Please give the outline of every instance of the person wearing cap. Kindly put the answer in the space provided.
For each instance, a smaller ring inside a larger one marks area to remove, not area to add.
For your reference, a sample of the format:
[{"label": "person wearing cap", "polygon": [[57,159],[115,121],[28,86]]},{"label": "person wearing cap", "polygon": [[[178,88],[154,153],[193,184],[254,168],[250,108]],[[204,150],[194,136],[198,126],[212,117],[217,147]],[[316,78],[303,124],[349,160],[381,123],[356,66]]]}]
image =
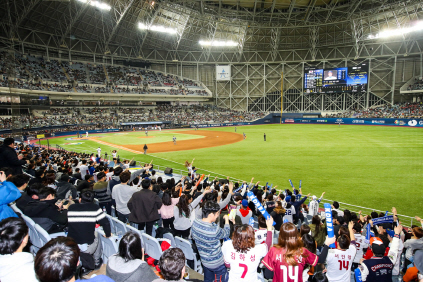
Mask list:
[{"label": "person wearing cap", "polygon": [[21,174],[22,174],[22,165],[29,164],[29,160],[23,160],[23,156],[22,154],[18,156],[15,150],[14,149],[14,141],[16,141],[12,138],[8,138],[4,139],[3,144],[0,148],[0,167],[8,167],[12,169],[12,175]]},{"label": "person wearing cap", "polygon": [[403,277],[403,281],[405,282],[414,281],[418,281],[422,282],[423,280],[423,250],[417,250],[414,255],[414,266],[408,268],[404,276]]},{"label": "person wearing cap", "polygon": [[325,193],[324,191],[319,199],[314,195],[312,196],[312,200],[309,204],[309,212],[307,216],[308,220],[310,221],[314,215],[318,215],[319,213],[319,204],[323,197]]},{"label": "person wearing cap", "polygon": [[398,257],[400,234],[402,230],[402,225],[397,225],[394,230],[394,237],[392,240],[390,249],[388,255],[384,257],[385,251],[385,246],[383,242],[380,238],[376,237],[372,237],[370,240],[370,247],[374,255],[372,258],[365,260],[364,258],[360,260],[360,264],[359,269],[361,273],[362,281],[373,282],[392,282],[392,277],[393,269]]},{"label": "person wearing cap", "polygon": [[239,208],[236,212],[236,216],[237,215],[241,218],[242,224],[248,224],[250,219],[252,215],[252,211],[251,210],[248,206],[248,200],[244,199],[243,201],[242,199],[240,210]]}]

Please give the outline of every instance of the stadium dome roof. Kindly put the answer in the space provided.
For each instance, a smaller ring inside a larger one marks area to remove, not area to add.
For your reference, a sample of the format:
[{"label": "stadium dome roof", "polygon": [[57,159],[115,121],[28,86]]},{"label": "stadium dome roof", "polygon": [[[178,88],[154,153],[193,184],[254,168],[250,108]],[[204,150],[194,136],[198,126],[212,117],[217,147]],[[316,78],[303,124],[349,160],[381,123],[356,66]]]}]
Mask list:
[{"label": "stadium dome roof", "polygon": [[[375,37],[381,30],[407,27],[412,25],[422,17],[423,2],[419,0],[238,0],[96,0],[5,0],[0,7],[0,38],[4,41],[11,39],[16,42],[27,42],[31,39],[32,44],[61,50],[84,51],[91,50],[92,53],[105,54],[125,53],[127,57],[140,57],[144,50],[154,50],[174,52],[174,59],[178,59],[182,52],[202,52],[204,57],[201,61],[206,61],[212,50],[231,51],[235,50],[240,56],[244,51],[281,50],[296,50],[353,44],[370,40],[384,40]],[[234,46],[201,46],[200,41],[212,42],[219,41],[232,41]],[[165,28],[170,28],[173,33],[161,32]],[[403,35],[394,40],[405,40],[407,35]],[[145,29],[139,28],[140,23]]]}]

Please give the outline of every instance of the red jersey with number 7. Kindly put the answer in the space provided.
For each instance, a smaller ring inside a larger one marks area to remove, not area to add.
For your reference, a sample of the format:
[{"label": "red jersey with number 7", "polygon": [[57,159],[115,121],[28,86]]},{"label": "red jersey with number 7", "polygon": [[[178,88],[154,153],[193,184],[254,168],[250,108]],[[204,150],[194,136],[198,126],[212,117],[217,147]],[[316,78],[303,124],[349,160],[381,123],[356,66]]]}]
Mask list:
[{"label": "red jersey with number 7", "polygon": [[307,250],[308,249],[303,248],[302,256],[296,257],[297,265],[294,266],[287,263],[285,259],[285,249],[281,248],[272,247],[268,253],[265,257],[262,262],[268,269],[274,272],[274,276],[273,281],[294,282],[303,282],[303,271],[306,265],[315,266],[318,261],[318,257],[314,254]]}]

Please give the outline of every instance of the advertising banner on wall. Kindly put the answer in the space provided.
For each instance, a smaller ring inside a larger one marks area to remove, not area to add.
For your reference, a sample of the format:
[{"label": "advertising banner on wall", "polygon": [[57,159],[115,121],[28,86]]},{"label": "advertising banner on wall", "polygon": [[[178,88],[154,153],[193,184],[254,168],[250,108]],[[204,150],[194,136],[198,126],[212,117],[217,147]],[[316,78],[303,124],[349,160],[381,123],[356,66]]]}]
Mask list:
[{"label": "advertising banner on wall", "polygon": [[231,69],[230,65],[219,65],[221,66],[216,66],[216,80],[219,81],[229,81],[231,78]]}]

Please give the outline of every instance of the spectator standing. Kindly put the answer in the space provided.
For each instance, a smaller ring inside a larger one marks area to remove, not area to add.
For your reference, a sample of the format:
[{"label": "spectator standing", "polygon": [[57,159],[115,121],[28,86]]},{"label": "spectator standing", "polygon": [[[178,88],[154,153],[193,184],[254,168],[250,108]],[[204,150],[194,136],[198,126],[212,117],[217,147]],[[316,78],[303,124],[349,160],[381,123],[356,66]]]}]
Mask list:
[{"label": "spectator standing", "polygon": [[318,261],[318,257],[305,248],[304,249],[297,227],[292,223],[284,223],[281,228],[278,239],[278,244],[271,248],[270,250],[262,261],[265,267],[274,273],[273,281],[295,282],[293,281],[303,282],[302,275],[303,277],[303,271],[306,265],[316,266]]},{"label": "spectator standing", "polygon": [[138,191],[137,186],[129,186],[128,183],[131,177],[131,173],[128,171],[124,171],[126,172],[121,173],[119,177],[121,182],[122,183],[115,185],[112,193],[112,197],[116,202],[116,207],[118,219],[124,223],[126,223],[130,214],[130,209],[128,209],[128,203],[134,193]]},{"label": "spectator standing", "polygon": [[111,231],[110,224],[104,213],[99,206],[93,203],[94,199],[94,191],[86,190],[81,193],[79,204],[74,204],[68,207],[68,236],[72,238],[80,245],[87,244],[87,249],[82,252],[93,255],[95,261],[96,269],[100,267],[102,262],[101,257],[101,249],[102,251],[100,240],[95,231],[96,224],[99,223],[103,228],[106,237],[111,237]]},{"label": "spectator standing", "polygon": [[143,230],[145,226],[147,235],[152,235],[153,223],[161,218],[158,211],[162,205],[162,201],[156,193],[152,191],[153,186],[151,184],[151,180],[145,179],[141,181],[142,190],[134,193],[127,204],[127,207],[130,212],[129,220],[138,224],[138,229]]},{"label": "spectator standing", "polygon": [[108,183],[106,180],[106,174],[103,172],[99,172],[97,175],[98,183],[97,181],[94,185],[93,190],[95,194],[95,198],[98,199],[100,208],[106,210],[107,214],[111,215],[112,200],[110,196],[107,192],[107,189]]},{"label": "spectator standing", "polygon": [[270,215],[271,215],[275,223],[276,223],[274,227],[275,227],[275,230],[280,230],[281,227],[283,223],[283,217],[286,211],[285,210],[282,206],[282,205],[281,201],[276,201],[276,205],[274,209]]},{"label": "spectator standing", "polygon": [[3,144],[0,148],[0,167],[8,167],[12,169],[12,173],[13,175],[18,174],[22,174],[22,165],[27,164],[29,164],[29,161],[23,160],[23,155],[18,156],[15,150],[14,149],[14,141],[16,141],[12,138],[7,138],[3,140]]},{"label": "spectator standing", "polygon": [[273,236],[272,238],[273,220],[270,216],[270,220],[266,220],[267,229],[266,244],[255,244],[255,240],[254,229],[250,226],[246,224],[236,226],[233,235],[232,240],[225,241],[222,246],[223,255],[224,257],[225,265],[231,269],[229,273],[229,281],[257,281],[257,269],[263,257],[265,257],[272,244]]},{"label": "spectator standing", "polygon": [[400,239],[399,236],[402,230],[402,226],[398,225],[394,230],[395,234],[390,247],[389,252],[387,256],[385,256],[385,248],[384,244],[380,238],[376,237],[372,237],[370,241],[370,245],[374,256],[370,259],[365,260],[363,259],[360,260],[361,264],[359,267],[361,273],[362,281],[371,282],[392,282],[392,270],[398,258],[399,242]]},{"label": "spectator standing", "polygon": [[172,198],[171,196],[171,192],[167,189],[163,194],[162,198],[162,202],[163,204],[159,210],[159,214],[160,214],[163,221],[163,227],[165,228],[169,228],[175,231],[173,221],[174,223],[174,209],[175,205],[179,202],[179,197],[177,198]]},{"label": "spectator standing", "polygon": [[327,276],[330,282],[350,282],[351,276],[351,269],[352,263],[357,252],[355,244],[355,239],[353,227],[353,222],[350,222],[348,228],[350,237],[344,234],[338,237],[337,242],[337,249],[333,249],[329,250],[326,258],[327,266]]},{"label": "spectator standing", "polygon": [[309,221],[310,220],[311,220],[313,216],[318,215],[319,213],[319,204],[323,197],[325,193],[324,191],[319,199],[317,199],[317,197],[313,195],[312,197],[312,201],[309,204],[309,212],[307,216]]},{"label": "spectator standing", "polygon": [[228,282],[228,273],[224,261],[220,240],[229,237],[230,231],[229,219],[228,215],[224,215],[225,224],[223,229],[216,225],[215,222],[219,217],[220,211],[220,205],[213,201],[206,201],[202,208],[202,220],[196,219],[195,220],[192,226],[192,236],[198,249],[204,270],[204,282],[210,282],[215,281]]},{"label": "spectator standing", "polygon": [[[250,219],[252,216],[252,212],[248,206],[248,200],[244,199],[242,202],[240,209],[237,209],[236,214],[238,216],[241,218],[242,224],[248,224]],[[228,197],[230,197],[229,195]]]},{"label": "spectator standing", "polygon": [[0,221],[0,280],[3,282],[13,282],[17,281],[34,282],[38,282],[34,269],[34,259],[32,254],[23,251],[27,244],[29,239],[28,232],[28,228],[24,220],[20,218],[8,218]]}]

